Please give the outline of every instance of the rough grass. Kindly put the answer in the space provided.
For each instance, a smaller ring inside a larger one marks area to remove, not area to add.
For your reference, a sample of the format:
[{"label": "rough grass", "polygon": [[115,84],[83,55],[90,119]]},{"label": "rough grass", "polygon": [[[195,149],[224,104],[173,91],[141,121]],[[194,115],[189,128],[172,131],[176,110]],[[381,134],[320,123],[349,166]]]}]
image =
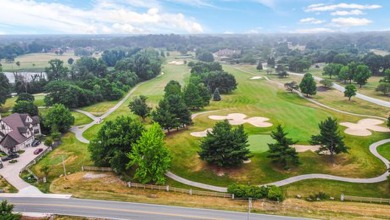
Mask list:
[{"label": "rough grass", "polygon": [[74,111],[71,112],[75,119],[75,121],[74,125],[76,126],[88,124],[93,121],[92,120],[92,119],[85,115],[81,113]]},{"label": "rough grass", "polygon": [[[84,179],[85,172],[80,172],[75,174],[69,175],[66,179],[62,177],[53,182],[51,189],[54,193],[70,193],[77,198],[82,198],[112,200],[137,202],[168,205],[218,209],[223,210],[246,211],[248,202],[244,200],[234,200],[221,198],[198,196],[161,191],[129,188],[116,176],[106,172],[106,177],[94,179]],[[387,218],[390,214],[388,205],[368,204],[346,202],[328,201],[310,203],[302,200],[292,199],[288,199],[281,203],[270,202],[262,200],[254,200],[252,212],[305,217],[320,219],[343,219],[375,217],[380,218]]]},{"label": "rough grass", "polygon": [[6,193],[17,193],[18,191],[15,187],[10,184],[1,176],[0,177],[0,189],[4,191]]},{"label": "rough grass", "polygon": [[[57,55],[54,53],[31,53],[33,54],[28,54],[16,57],[14,62],[12,63],[8,63],[4,61],[6,60],[1,60],[3,71],[9,72],[7,71],[33,71],[35,72],[44,71],[45,67],[49,67],[48,61],[52,60],[53,59],[59,59],[63,61],[64,61],[64,66],[69,67],[69,65],[67,62],[69,58],[73,58],[75,60],[79,59],[81,57],[76,56],[72,53],[65,53],[62,55]],[[20,63],[20,67],[17,66],[16,63],[18,60]]]}]

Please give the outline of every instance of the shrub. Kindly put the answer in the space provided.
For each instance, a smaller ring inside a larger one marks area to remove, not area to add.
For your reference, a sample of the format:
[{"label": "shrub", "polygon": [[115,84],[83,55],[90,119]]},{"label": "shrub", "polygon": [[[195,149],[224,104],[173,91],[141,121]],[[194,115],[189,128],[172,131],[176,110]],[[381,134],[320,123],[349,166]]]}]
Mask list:
[{"label": "shrub", "polygon": [[52,146],[53,142],[52,138],[48,137],[50,138],[48,138],[44,141],[44,145],[47,146]]},{"label": "shrub", "polygon": [[268,191],[267,198],[270,200],[279,201],[283,201],[284,199],[284,194],[281,188],[280,188],[276,186],[272,185],[273,186],[268,186]]},{"label": "shrub", "polygon": [[323,192],[319,192],[315,194],[313,194],[308,196],[307,200],[310,201],[315,201],[326,200],[330,199],[330,196],[327,194]]},{"label": "shrub", "polygon": [[12,160],[11,160],[8,162],[12,164],[18,162],[18,160],[14,159]]},{"label": "shrub", "polygon": [[268,194],[268,191],[269,187],[265,186],[257,186],[233,184],[228,187],[228,193],[234,194],[235,197],[240,198],[251,198],[255,199],[266,198]]}]

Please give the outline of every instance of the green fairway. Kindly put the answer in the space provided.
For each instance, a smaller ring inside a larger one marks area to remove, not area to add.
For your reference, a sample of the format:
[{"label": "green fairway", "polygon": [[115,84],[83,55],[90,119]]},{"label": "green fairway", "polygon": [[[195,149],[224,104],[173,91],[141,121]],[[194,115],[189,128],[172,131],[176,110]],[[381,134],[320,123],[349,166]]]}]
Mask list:
[{"label": "green fairway", "polygon": [[268,143],[273,143],[275,142],[270,135],[250,135],[248,138],[249,148],[252,153],[261,153],[265,152],[269,150]]},{"label": "green fairway", "polygon": [[74,125],[76,126],[88,124],[93,121],[92,120],[92,119],[87,116],[83,114],[78,112],[72,111],[72,115],[75,119]]}]

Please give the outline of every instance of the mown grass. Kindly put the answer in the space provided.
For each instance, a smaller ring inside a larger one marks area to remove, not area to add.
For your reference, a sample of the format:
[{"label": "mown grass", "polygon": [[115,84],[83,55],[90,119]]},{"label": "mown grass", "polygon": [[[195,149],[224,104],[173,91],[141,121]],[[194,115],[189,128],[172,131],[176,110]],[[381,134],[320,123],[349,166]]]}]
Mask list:
[{"label": "mown grass", "polygon": [[384,157],[390,161],[390,143],[386,143],[388,144],[385,144],[381,146],[380,146],[377,148],[378,152],[379,153]]},{"label": "mown grass", "polygon": [[76,126],[88,124],[93,121],[92,120],[92,119],[85,115],[81,113],[75,111],[71,111],[72,115],[75,119],[74,125]]},{"label": "mown grass", "polygon": [[[12,110],[12,109],[14,106],[18,97],[17,96],[13,96],[15,97],[8,98],[3,106],[0,107],[1,112],[6,112]],[[44,99],[45,95],[43,94],[34,94],[34,99],[35,97],[34,104],[39,107],[44,106],[45,106]]]},{"label": "mown grass", "polygon": [[[56,149],[49,153],[36,164],[31,167],[31,170],[36,174],[41,177],[43,177],[43,173],[39,170],[46,165],[50,167],[50,171],[48,177],[49,183],[55,179],[64,174],[63,165],[63,161],[64,161],[67,173],[71,173],[80,172],[82,165],[91,165],[93,164],[90,159],[90,155],[87,148],[87,144],[82,143],[78,141],[72,133],[66,133],[62,138],[62,144],[56,148]],[[48,188],[50,184],[39,184],[38,187],[45,192],[48,192]]]},{"label": "mown grass", "polygon": [[100,102],[92,105],[80,108],[80,109],[91,113],[96,116],[100,116],[102,115],[110,109],[115,106],[118,101],[103,101],[105,102]]},{"label": "mown grass", "polygon": [[[69,67],[69,64],[67,62],[69,58],[73,58],[75,60],[79,59],[81,57],[76,56],[72,53],[65,53],[62,55],[57,55],[54,53],[30,53],[32,54],[28,54],[16,57],[14,62],[10,63],[4,61],[6,60],[1,60],[3,71],[9,72],[8,71],[14,72],[12,71],[33,71],[35,72],[44,71],[45,67],[49,67],[48,61],[52,60],[53,59],[59,59],[63,61],[65,66]],[[18,60],[20,63],[20,67],[15,64]]]}]

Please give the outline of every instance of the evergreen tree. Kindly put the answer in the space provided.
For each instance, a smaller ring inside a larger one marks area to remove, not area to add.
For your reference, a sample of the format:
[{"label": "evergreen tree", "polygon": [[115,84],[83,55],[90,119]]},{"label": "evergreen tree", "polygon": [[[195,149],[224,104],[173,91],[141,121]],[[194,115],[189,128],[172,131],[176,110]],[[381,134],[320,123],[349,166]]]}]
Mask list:
[{"label": "evergreen tree", "polygon": [[319,124],[320,134],[316,135],[313,135],[310,140],[311,144],[320,145],[320,147],[318,151],[317,150],[318,153],[329,152],[331,157],[331,160],[334,161],[334,155],[337,154],[344,153],[348,153],[348,149],[349,149],[345,144],[343,140],[343,138],[340,134],[338,127],[337,120],[330,117],[327,118],[327,119]]},{"label": "evergreen tree", "polygon": [[273,159],[271,160],[278,163],[280,163],[286,170],[290,168],[290,164],[295,165],[299,165],[299,158],[295,148],[289,146],[295,144],[296,142],[291,139],[286,137],[288,133],[285,133],[281,125],[278,125],[276,131],[271,131],[271,136],[275,141],[276,139],[276,143],[268,144],[269,148],[269,153],[268,157]]},{"label": "evergreen tree", "polygon": [[171,95],[182,95],[181,88],[181,86],[179,82],[172,80],[165,86],[164,91],[165,92],[164,97],[167,97]]},{"label": "evergreen tree", "polygon": [[219,91],[219,90],[220,89],[216,88],[213,94],[213,101],[221,101],[221,97]]},{"label": "evergreen tree", "polygon": [[150,182],[160,184],[165,184],[165,174],[169,167],[171,162],[171,158],[170,154],[168,150],[165,146],[164,139],[164,134],[160,126],[156,123],[154,123],[151,128],[143,132],[140,138],[137,142],[133,147],[131,152],[127,155],[131,161],[126,165],[129,167],[136,166],[134,178],[145,184]]},{"label": "evergreen tree", "polygon": [[192,124],[191,113],[186,105],[182,96],[178,95],[171,95],[166,98],[168,102],[169,110],[169,111],[175,118],[177,122],[177,124],[176,128],[185,127]]},{"label": "evergreen tree", "polygon": [[199,83],[197,87],[198,87],[199,93],[203,101],[203,106],[208,106],[210,102],[211,96],[210,90],[202,83]]},{"label": "evergreen tree", "polygon": [[216,123],[212,131],[207,133],[207,135],[201,142],[201,150],[199,153],[200,158],[211,164],[216,165],[220,167],[234,167],[242,164],[243,162],[251,157],[249,149],[248,138],[247,134],[245,133],[242,125],[234,129],[232,127],[226,119],[224,121]]},{"label": "evergreen tree", "polygon": [[135,114],[139,116],[144,120],[150,113],[151,109],[152,108],[148,106],[146,102],[147,98],[146,96],[141,95],[138,97],[136,97],[130,102],[129,107],[131,111]]},{"label": "evergreen tree", "polygon": [[257,66],[256,69],[260,71],[263,70],[263,66],[261,62],[262,61],[259,61]]},{"label": "evergreen tree", "polygon": [[190,82],[184,89],[183,95],[185,103],[189,109],[199,109],[204,107],[205,105],[204,99],[202,98],[200,94],[199,87],[195,85],[196,84]]},{"label": "evergreen tree", "polygon": [[7,200],[3,200],[0,205],[0,219],[9,220],[17,220],[21,219],[22,216],[19,214],[14,214],[13,211],[14,206],[11,204],[9,204]]},{"label": "evergreen tree", "polygon": [[299,87],[302,93],[306,94],[307,97],[309,97],[309,95],[315,95],[317,91],[316,83],[313,77],[310,73],[306,73],[303,78],[300,84],[299,83]]},{"label": "evergreen tree", "polygon": [[159,104],[155,111],[152,112],[152,115],[153,121],[157,122],[161,127],[169,132],[170,132],[171,129],[176,128],[179,126],[179,122],[175,115],[172,113],[171,113],[169,104],[167,100],[165,99],[161,99],[163,100],[160,100]]},{"label": "evergreen tree", "polygon": [[0,106],[1,106],[6,103],[6,99],[10,97],[11,89],[11,84],[10,84],[8,79],[2,71],[1,66],[0,68]]},{"label": "evergreen tree", "polygon": [[357,89],[356,88],[353,84],[350,84],[346,86],[345,89],[344,93],[344,97],[348,97],[349,98],[348,100],[350,101],[352,96],[355,96],[356,94]]}]

